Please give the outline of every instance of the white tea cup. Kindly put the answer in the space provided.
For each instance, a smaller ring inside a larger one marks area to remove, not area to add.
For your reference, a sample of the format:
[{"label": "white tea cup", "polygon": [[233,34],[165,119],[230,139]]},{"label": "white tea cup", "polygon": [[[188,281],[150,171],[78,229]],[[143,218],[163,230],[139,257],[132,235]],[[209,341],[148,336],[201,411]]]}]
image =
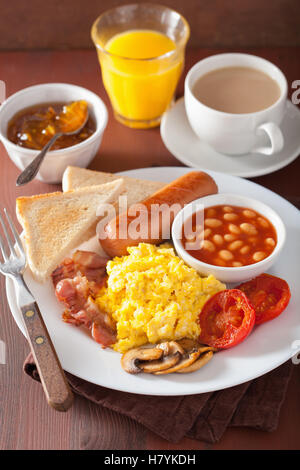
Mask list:
[{"label": "white tea cup", "polygon": [[[199,138],[221,153],[231,155],[240,155],[250,153],[258,153],[269,155],[279,152],[283,148],[284,140],[280,127],[286,108],[287,92],[287,81],[284,75],[278,67],[263,58],[248,54],[234,53],[225,53],[208,57],[195,64],[189,71],[185,80],[185,108],[190,125]],[[202,76],[214,70],[226,67],[249,67],[263,72],[276,81],[280,89],[280,96],[277,101],[270,106],[260,111],[241,114],[228,113],[216,110],[205,105],[196,98],[192,90],[197,80]],[[262,134],[267,134],[270,144],[263,142],[261,138]]]}]

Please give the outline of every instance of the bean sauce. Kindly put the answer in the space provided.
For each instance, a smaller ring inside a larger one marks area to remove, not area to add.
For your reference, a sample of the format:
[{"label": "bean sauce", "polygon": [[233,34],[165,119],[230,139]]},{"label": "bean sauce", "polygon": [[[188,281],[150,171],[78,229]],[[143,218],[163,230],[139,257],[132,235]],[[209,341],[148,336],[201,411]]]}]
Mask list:
[{"label": "bean sauce", "polygon": [[222,205],[218,205],[204,209],[204,226],[196,226],[197,214],[192,215],[192,223],[186,225],[191,227],[190,233],[186,233],[186,227],[182,232],[182,237],[183,245],[188,253],[195,258],[206,263],[218,266],[229,267],[239,267],[253,264],[262,260],[269,256],[273,251],[277,243],[277,236],[275,228],[268,219],[252,209],[236,206]]}]

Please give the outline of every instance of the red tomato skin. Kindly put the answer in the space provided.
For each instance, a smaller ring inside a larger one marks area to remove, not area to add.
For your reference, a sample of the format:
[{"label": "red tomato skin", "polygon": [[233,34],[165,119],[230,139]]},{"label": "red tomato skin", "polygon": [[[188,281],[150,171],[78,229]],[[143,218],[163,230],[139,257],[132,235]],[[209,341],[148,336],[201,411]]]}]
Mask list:
[{"label": "red tomato skin", "polygon": [[[271,320],[279,316],[286,308],[290,300],[291,296],[290,289],[288,283],[284,280],[278,277],[265,273],[264,273],[247,282],[241,284],[236,288],[242,290],[248,297],[253,304],[254,308],[256,311],[255,325],[259,325],[266,322]],[[279,300],[276,305],[270,307],[261,313],[256,307],[253,293],[247,293],[248,290],[254,289],[257,291],[266,289],[271,287],[274,286],[277,291],[281,291],[282,296]]]},{"label": "red tomato skin", "polygon": [[[228,349],[241,343],[251,332],[255,323],[255,311],[248,298],[241,290],[235,289],[228,289],[217,293],[206,302],[199,316],[199,321],[201,329],[200,340],[201,341],[210,346],[219,349]],[[242,300],[243,306],[246,311],[243,318],[242,325],[238,328],[231,324],[227,325],[223,336],[219,338],[211,338],[206,334],[204,323],[211,314],[210,310],[219,299],[224,296],[230,294]]]}]

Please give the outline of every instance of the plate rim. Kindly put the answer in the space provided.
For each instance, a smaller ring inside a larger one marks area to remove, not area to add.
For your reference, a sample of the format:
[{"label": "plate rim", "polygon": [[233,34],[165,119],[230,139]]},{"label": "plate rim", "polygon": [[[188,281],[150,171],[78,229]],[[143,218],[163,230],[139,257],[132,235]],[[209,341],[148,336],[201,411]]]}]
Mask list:
[{"label": "plate rim", "polygon": [[[253,178],[262,176],[273,173],[287,166],[295,160],[297,159],[300,153],[300,138],[299,143],[297,149],[292,153],[290,157],[281,162],[268,167],[267,169],[262,169],[258,171],[233,172],[224,174],[238,177],[247,178]],[[178,99],[170,109],[163,115],[160,126],[160,134],[163,142],[168,151],[178,160],[186,165],[190,168],[196,168],[191,164],[190,160],[173,149],[169,144],[166,138],[166,129],[168,116],[176,106],[178,106],[184,99],[184,95]],[[289,103],[289,107],[293,107],[298,113],[300,118],[300,109],[295,105],[290,101],[292,100],[287,99],[287,103]],[[195,169],[201,169],[205,171],[217,171],[209,168],[205,168],[202,166],[200,166]],[[267,158],[271,158],[273,156],[267,156]]]},{"label": "plate rim", "polygon": [[[123,387],[118,385],[108,386],[102,383],[92,382],[89,377],[82,374],[80,376],[67,368],[64,367],[64,370],[77,377],[89,382],[103,387],[120,391],[139,395],[160,396],[173,396],[194,395],[222,390],[245,383],[254,379],[262,376],[278,367],[293,357],[297,353],[297,349],[293,350],[292,347],[281,360],[274,365],[264,368],[262,372],[249,375],[246,380],[232,382],[226,385],[207,390],[193,391],[187,390],[178,392],[170,390],[165,393],[162,391],[152,391],[149,393],[135,389],[133,383],[132,388],[128,387]],[[26,334],[20,309],[17,306],[13,295],[9,295],[9,292],[14,292],[13,280],[7,277],[6,276],[5,283],[7,300],[15,322],[20,330],[26,338]],[[116,173],[119,175],[125,175],[130,176],[136,172],[141,173],[155,171],[157,170],[161,172],[173,170],[183,173],[191,171],[191,167],[183,167],[173,166],[175,167],[166,166],[164,167],[150,167],[127,170]],[[291,208],[299,215],[299,210],[292,204],[283,197],[259,184],[252,181],[246,181],[250,184],[261,188],[272,195],[274,195]],[[244,178],[210,170],[205,170],[214,175],[225,176],[234,179],[244,180]],[[140,175],[145,179],[147,179],[147,175]],[[201,171],[201,168],[195,168],[196,171]],[[15,318],[18,317],[19,321]]]}]

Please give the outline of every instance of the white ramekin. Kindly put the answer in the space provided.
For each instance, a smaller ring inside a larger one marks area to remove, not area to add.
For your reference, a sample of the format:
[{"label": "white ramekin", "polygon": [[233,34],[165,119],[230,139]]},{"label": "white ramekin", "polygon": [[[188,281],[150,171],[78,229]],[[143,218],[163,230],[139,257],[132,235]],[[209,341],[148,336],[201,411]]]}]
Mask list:
[{"label": "white ramekin", "polygon": [[[278,257],[284,244],[286,235],[285,227],[281,219],[275,211],[263,203],[254,199],[234,194],[223,194],[221,193],[201,198],[185,206],[176,216],[172,226],[172,239],[177,253],[187,264],[195,269],[202,275],[213,275],[222,282],[233,283],[239,282],[253,278],[265,272],[271,267]],[[264,216],[273,224],[277,234],[277,243],[272,253],[267,257],[261,261],[250,265],[239,267],[224,267],[212,265],[199,260],[190,255],[184,248],[181,239],[183,223],[194,213],[200,208],[200,203],[204,209],[216,205],[233,205],[252,209]]]},{"label": "white ramekin", "polygon": [[94,93],[82,87],[74,85],[62,83],[50,83],[32,86],[24,89],[10,96],[0,107],[0,139],[5,147],[9,156],[19,169],[22,170],[35,158],[39,151],[29,149],[18,146],[7,139],[7,129],[8,123],[16,113],[26,108],[42,103],[68,102],[78,100],[87,100],[89,107],[89,111],[96,124],[96,131],[89,138],[82,142],[73,146],[64,149],[49,151],[46,156],[36,177],[43,182],[52,183],[56,183],[61,182],[63,173],[67,166],[71,165],[82,167],[87,167],[95,155],[101,143],[102,137],[107,124],[108,116],[106,107],[102,100]]}]

